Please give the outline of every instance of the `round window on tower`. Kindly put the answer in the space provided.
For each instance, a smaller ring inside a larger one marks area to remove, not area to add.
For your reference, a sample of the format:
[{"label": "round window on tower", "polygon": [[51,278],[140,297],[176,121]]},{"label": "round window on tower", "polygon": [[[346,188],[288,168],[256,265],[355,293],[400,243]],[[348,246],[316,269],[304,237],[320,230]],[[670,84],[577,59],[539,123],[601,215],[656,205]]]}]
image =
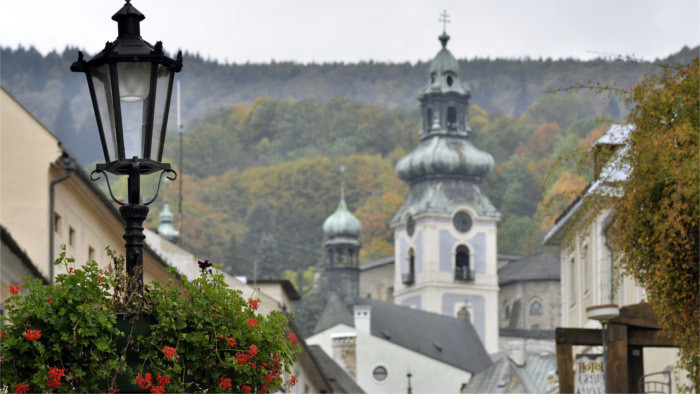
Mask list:
[{"label": "round window on tower", "polygon": [[373,378],[377,381],[385,381],[388,376],[388,372],[387,368],[381,365],[380,365],[378,366],[377,366],[373,369],[372,374]]},{"label": "round window on tower", "polygon": [[414,234],[415,230],[415,221],[414,219],[410,214],[407,220],[406,229],[406,230],[409,236],[411,236]]},{"label": "round window on tower", "polygon": [[453,220],[453,224],[457,231],[464,233],[468,232],[472,226],[472,219],[468,212],[464,211],[459,211],[454,215]]}]

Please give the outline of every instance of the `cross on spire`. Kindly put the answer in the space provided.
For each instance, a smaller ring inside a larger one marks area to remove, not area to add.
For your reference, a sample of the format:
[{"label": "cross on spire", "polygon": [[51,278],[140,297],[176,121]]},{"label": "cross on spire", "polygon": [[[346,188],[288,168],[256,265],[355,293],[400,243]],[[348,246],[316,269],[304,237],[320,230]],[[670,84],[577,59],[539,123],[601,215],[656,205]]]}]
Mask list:
[{"label": "cross on spire", "polygon": [[344,164],[344,160],[341,160],[341,164],[336,170],[336,172],[340,175],[341,179],[341,200],[344,200],[344,174],[348,169],[349,167]]},{"label": "cross on spire", "polygon": [[447,23],[451,23],[449,16],[446,11],[447,10],[442,10],[444,11],[440,14],[439,21],[443,23],[443,33],[446,33],[446,25]]}]

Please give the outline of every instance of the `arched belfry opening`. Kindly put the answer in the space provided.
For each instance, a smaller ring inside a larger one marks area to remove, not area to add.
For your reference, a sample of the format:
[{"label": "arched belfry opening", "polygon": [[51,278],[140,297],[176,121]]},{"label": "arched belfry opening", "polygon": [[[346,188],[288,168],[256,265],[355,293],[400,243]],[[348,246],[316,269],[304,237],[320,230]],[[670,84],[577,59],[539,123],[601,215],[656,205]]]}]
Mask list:
[{"label": "arched belfry opening", "polygon": [[456,108],[452,106],[447,108],[447,119],[446,124],[448,132],[449,131],[456,131],[457,129],[457,110]]},{"label": "arched belfry opening", "polygon": [[415,281],[415,253],[413,248],[408,250],[407,261],[407,272],[404,271],[402,281],[405,285],[412,285]]},{"label": "arched belfry opening", "polygon": [[470,262],[470,252],[467,246],[463,245],[459,245],[456,250],[455,257],[455,280],[469,281],[473,280],[473,271]]}]

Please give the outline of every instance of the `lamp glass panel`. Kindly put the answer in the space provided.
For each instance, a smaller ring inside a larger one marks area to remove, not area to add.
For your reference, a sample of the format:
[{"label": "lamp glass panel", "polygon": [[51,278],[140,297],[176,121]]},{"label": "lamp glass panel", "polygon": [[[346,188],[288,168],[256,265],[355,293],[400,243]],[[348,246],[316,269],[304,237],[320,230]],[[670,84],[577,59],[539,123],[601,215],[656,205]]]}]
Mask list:
[{"label": "lamp glass panel", "polygon": [[96,113],[96,117],[100,119],[102,124],[105,142],[109,156],[104,158],[106,163],[117,159],[117,154],[116,149],[117,145],[115,121],[113,107],[111,84],[111,79],[109,69],[109,65],[105,64],[97,67],[91,68],[90,73],[93,83],[95,98],[98,107],[97,109],[99,113]]},{"label": "lamp glass panel", "polygon": [[162,153],[160,148],[164,141],[166,131],[168,114],[165,113],[170,94],[168,90],[170,84],[170,80],[172,72],[169,68],[162,65],[158,65],[154,113],[152,140],[151,151],[151,157],[159,163],[162,159]]},{"label": "lamp glass panel", "polygon": [[120,100],[123,102],[141,102],[147,99],[149,93],[150,79],[151,63],[147,62],[121,62],[117,64],[117,69],[119,81],[119,86]]},{"label": "lamp glass panel", "polygon": [[125,158],[129,159],[134,157],[143,158],[143,154],[146,120],[149,97],[148,96],[150,81],[150,73],[151,63],[145,62],[118,63],[117,68],[121,109],[124,149]]}]

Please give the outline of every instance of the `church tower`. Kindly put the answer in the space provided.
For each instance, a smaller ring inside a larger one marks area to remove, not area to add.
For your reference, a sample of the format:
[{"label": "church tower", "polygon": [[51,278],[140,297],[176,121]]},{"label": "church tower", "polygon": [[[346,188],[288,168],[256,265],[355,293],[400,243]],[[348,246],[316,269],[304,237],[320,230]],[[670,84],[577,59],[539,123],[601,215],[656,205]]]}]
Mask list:
[{"label": "church tower", "polygon": [[[323,230],[326,241],[324,245],[326,254],[325,271],[326,281],[332,286],[331,290],[337,292],[345,304],[351,304],[359,293],[359,251],[361,247],[359,240],[362,229],[361,223],[347,208],[344,196],[344,181],[341,180],[341,192],[340,201],[335,212],[324,221]],[[340,175],[345,171],[345,166],[341,166],[339,170]]]},{"label": "church tower", "polygon": [[446,47],[450,37],[444,32],[439,38],[442,47],[430,65],[427,84],[418,97],[421,105],[422,127],[419,132],[420,144],[416,149],[397,163],[397,175],[411,186],[406,199],[390,223],[394,230],[395,262],[394,303],[435,313],[470,319],[488,352],[498,352],[498,334],[497,222],[501,216],[480,188],[481,181],[493,170],[494,161],[491,155],[474,147],[468,114],[470,92],[468,86],[461,82],[458,62]]},{"label": "church tower", "polygon": [[164,204],[163,208],[159,215],[159,221],[160,223],[157,229],[159,234],[164,238],[176,244],[177,244],[179,236],[179,232],[174,228],[172,223],[174,219],[174,216],[169,207],[167,199]]}]

